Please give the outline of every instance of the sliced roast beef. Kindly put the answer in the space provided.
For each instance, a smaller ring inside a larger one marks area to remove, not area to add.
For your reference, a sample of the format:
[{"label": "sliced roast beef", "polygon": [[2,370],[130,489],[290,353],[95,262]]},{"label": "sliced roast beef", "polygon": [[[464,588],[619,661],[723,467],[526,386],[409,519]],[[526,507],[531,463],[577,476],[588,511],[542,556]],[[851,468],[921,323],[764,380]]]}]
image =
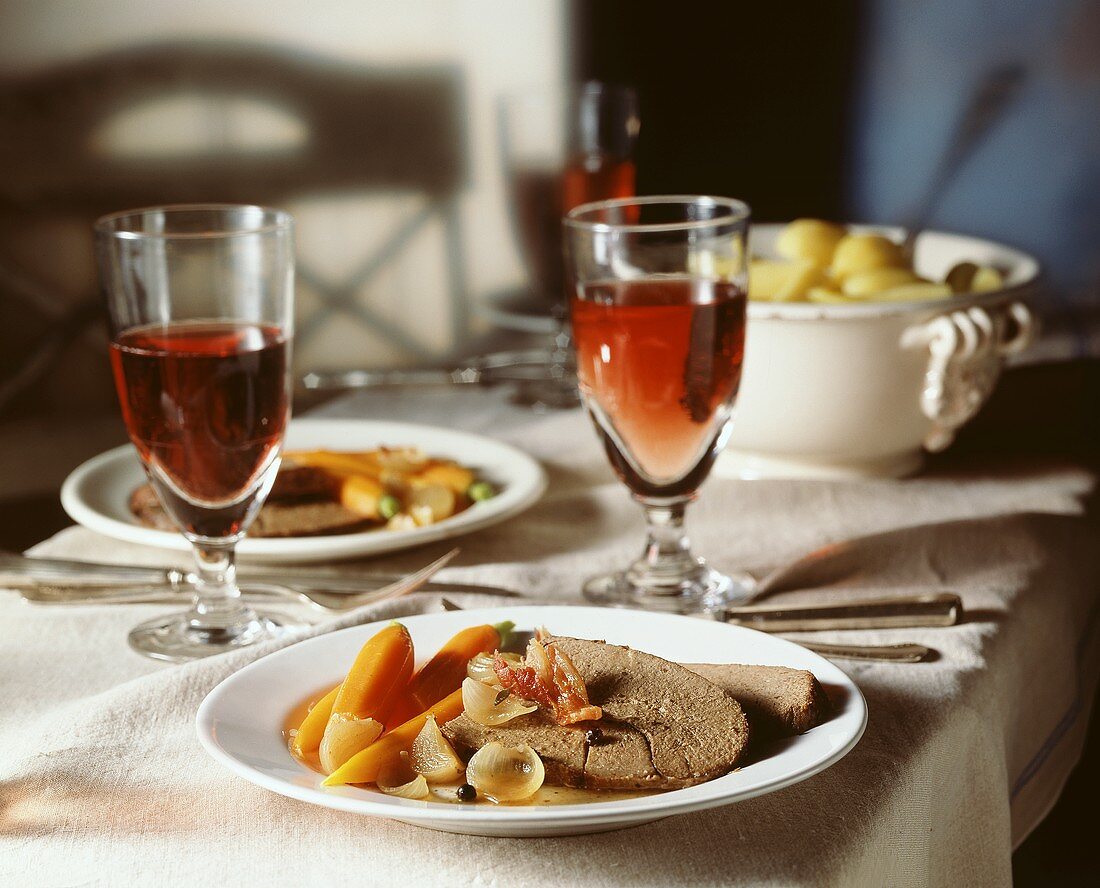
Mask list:
[{"label": "sliced roast beef", "polygon": [[813,674],[808,671],[784,667],[730,664],[687,664],[687,668],[721,688],[741,704],[750,722],[754,743],[799,734],[824,721],[829,712],[829,700],[824,690]]},{"label": "sliced roast beef", "polygon": [[[494,740],[510,746],[526,743],[540,755],[547,770],[547,783],[607,789],[670,789],[693,785],[720,776],[733,768],[748,741],[748,725],[740,706],[721,689],[683,667],[648,654],[599,642],[567,638],[552,638],[584,677],[592,704],[602,706],[605,716],[598,721],[560,727],[541,711],[496,727],[482,727],[463,715],[446,724],[442,730],[462,752],[469,753]],[[598,727],[598,737],[590,743],[585,740],[587,731]]]},{"label": "sliced roast beef", "polygon": [[602,708],[606,717],[636,729],[645,736],[655,770],[669,781],[682,781],[689,785],[714,778],[733,769],[748,740],[749,726],[740,705],[712,683],[679,665],[640,651],[609,644],[564,637],[550,638],[570,659],[585,680],[591,701]]}]

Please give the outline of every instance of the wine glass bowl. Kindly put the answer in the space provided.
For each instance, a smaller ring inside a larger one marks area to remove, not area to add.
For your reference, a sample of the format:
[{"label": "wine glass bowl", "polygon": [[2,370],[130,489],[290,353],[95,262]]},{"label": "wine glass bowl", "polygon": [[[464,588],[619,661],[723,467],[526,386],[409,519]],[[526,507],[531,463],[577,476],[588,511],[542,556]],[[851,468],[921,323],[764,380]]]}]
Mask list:
[{"label": "wine glass bowl", "polygon": [[744,346],[746,301],[746,242],[750,211],[744,203],[724,198],[676,196],[632,198],[591,203],[575,208],[565,218],[567,266],[572,274],[571,318],[581,394],[617,474],[646,512],[648,535],[643,556],[623,571],[590,579],[583,590],[589,599],[606,604],[625,604],[686,612],[713,609],[748,596],[752,581],[723,575],[692,554],[683,526],[684,513],[725,444],[740,380]]},{"label": "wine glass bowl", "polygon": [[96,223],[97,257],[110,320],[110,359],[124,421],[150,484],[167,513],[193,546],[199,570],[195,601],[190,612],[150,621],[130,632],[130,644],[144,654],[162,659],[183,660],[236,648],[276,634],[279,618],[243,606],[235,580],[234,547],[256,516],[274,481],[290,409],[290,345],[292,334],[293,258],[292,221],[288,213],[251,206],[190,205],[139,210],[106,216]]}]

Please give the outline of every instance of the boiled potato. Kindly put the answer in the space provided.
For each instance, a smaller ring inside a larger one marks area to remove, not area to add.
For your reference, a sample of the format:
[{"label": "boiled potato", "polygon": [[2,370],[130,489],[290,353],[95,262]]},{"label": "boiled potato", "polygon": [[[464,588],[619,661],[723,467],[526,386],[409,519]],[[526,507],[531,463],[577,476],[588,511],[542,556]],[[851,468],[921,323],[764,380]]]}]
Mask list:
[{"label": "boiled potato", "polygon": [[883,267],[852,274],[843,280],[841,289],[845,296],[856,298],[866,298],[898,286],[919,282],[920,278],[908,268]]},{"label": "boiled potato", "polygon": [[769,260],[752,260],[749,266],[748,293],[749,299],[762,300],[774,300],[792,273],[793,263]]},{"label": "boiled potato", "polygon": [[774,298],[778,301],[796,301],[805,299],[810,288],[827,284],[829,280],[825,267],[806,261],[794,263],[790,273]]},{"label": "boiled potato", "polygon": [[906,268],[906,262],[901,247],[882,235],[868,234],[851,234],[844,237],[838,244],[835,251],[831,270],[834,277],[842,282],[849,276],[874,269],[883,268]]},{"label": "boiled potato", "polygon": [[971,262],[957,263],[948,273],[945,280],[955,293],[980,292],[988,292],[1000,289],[1004,286],[1004,278],[999,270],[991,266],[981,266]]},{"label": "boiled potato", "polygon": [[457,498],[453,490],[441,484],[430,484],[413,489],[409,500],[410,512],[418,525],[437,522],[452,516],[456,512]]},{"label": "boiled potato", "polygon": [[920,282],[900,285],[876,294],[871,301],[889,301],[894,302],[909,301],[913,302],[947,298],[954,294],[951,287],[946,284],[942,284],[930,282]]},{"label": "boiled potato", "polygon": [[755,260],[750,264],[749,281],[749,295],[751,299],[771,301],[796,301],[804,299],[810,287],[826,284],[829,280],[825,268],[806,261],[784,262],[765,260]]},{"label": "boiled potato", "polygon": [[792,221],[780,233],[776,242],[776,250],[780,256],[793,260],[807,260],[817,265],[827,267],[832,263],[834,252],[838,244],[845,237],[845,231],[842,226],[816,219],[805,218]]}]

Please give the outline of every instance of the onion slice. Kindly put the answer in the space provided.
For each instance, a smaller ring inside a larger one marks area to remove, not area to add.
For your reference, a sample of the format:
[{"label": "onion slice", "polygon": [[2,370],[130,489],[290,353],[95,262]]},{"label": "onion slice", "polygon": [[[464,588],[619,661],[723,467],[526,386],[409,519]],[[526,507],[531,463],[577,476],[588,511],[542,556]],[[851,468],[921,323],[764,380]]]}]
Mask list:
[{"label": "onion slice", "polygon": [[465,766],[441,731],[434,716],[430,716],[412,744],[409,756],[409,762],[413,770],[424,777],[430,783],[439,783],[454,782],[464,770]]},{"label": "onion slice", "polygon": [[380,769],[376,781],[376,785],[383,793],[397,797],[416,800],[427,798],[429,794],[428,784],[424,776],[414,772],[410,766],[408,753],[402,752],[399,758]]},{"label": "onion slice", "polygon": [[[486,684],[499,685],[498,679],[493,667],[494,659],[494,653],[480,653],[470,659],[467,665],[467,673],[468,677]],[[514,667],[522,664],[523,660],[521,656],[514,653],[508,652],[497,654],[503,661]]]},{"label": "onion slice", "polygon": [[462,697],[465,713],[471,720],[483,726],[494,726],[506,723],[519,716],[534,712],[538,707],[510,693],[506,694],[501,698],[502,690],[467,677],[462,683]]},{"label": "onion slice", "polygon": [[383,728],[382,724],[372,718],[359,718],[349,713],[332,713],[319,746],[318,753],[319,762],[327,775],[333,773],[354,755],[373,743],[381,735]]},{"label": "onion slice", "polygon": [[487,744],[474,754],[467,766],[467,779],[477,790],[479,795],[495,802],[517,801],[528,798],[542,786],[545,778],[545,767],[538,755],[526,743],[512,748],[495,741]]}]

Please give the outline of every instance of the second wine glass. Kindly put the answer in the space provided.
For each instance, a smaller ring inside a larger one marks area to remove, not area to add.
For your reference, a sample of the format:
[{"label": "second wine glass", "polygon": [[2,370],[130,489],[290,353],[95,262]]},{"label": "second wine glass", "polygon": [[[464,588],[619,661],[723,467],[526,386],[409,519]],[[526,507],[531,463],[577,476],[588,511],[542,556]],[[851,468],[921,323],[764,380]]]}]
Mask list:
[{"label": "second wine glass", "polygon": [[288,213],[255,206],[190,205],[137,210],[104,217],[96,224],[97,254],[111,325],[111,360],[123,417],[150,484],[165,511],[194,548],[199,578],[191,611],[145,622],[130,633],[130,645],[145,655],[166,660],[187,660],[252,644],[278,633],[279,621],[273,614],[259,614],[243,603],[235,580],[234,553],[274,482],[290,410],[290,354],[293,296],[293,225]]},{"label": "second wine glass", "polygon": [[687,612],[711,610],[748,597],[751,579],[723,575],[692,554],[684,526],[685,509],[693,499],[728,437],[732,412],[740,381],[746,320],[746,244],[750,215],[748,206],[737,200],[700,196],[668,196],[603,201],[578,206],[565,217],[566,264],[572,276],[571,319],[581,394],[615,470],[645,511],[648,531],[643,555],[624,570],[592,578],[583,586],[586,597],[599,603]]}]

